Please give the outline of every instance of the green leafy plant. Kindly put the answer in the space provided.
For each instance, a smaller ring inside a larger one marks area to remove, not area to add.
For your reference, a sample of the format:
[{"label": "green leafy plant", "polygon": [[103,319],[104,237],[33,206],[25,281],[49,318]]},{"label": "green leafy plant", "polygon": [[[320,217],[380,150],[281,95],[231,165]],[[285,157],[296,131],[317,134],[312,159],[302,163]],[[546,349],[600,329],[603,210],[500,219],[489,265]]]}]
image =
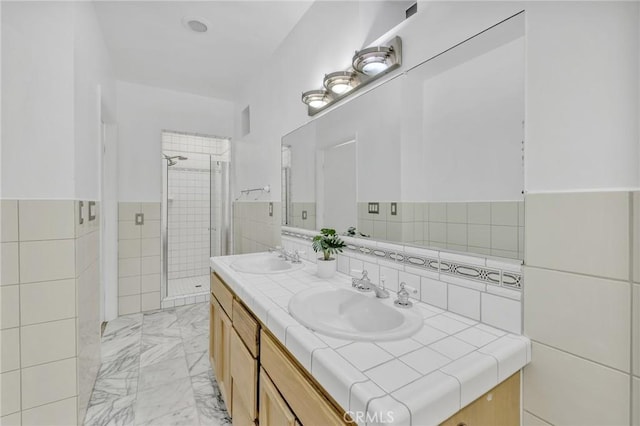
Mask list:
[{"label": "green leafy plant", "polygon": [[330,260],[332,254],[341,253],[342,249],[346,245],[339,236],[334,229],[324,228],[320,230],[321,234],[314,237],[312,246],[315,252],[323,251],[324,260]]}]

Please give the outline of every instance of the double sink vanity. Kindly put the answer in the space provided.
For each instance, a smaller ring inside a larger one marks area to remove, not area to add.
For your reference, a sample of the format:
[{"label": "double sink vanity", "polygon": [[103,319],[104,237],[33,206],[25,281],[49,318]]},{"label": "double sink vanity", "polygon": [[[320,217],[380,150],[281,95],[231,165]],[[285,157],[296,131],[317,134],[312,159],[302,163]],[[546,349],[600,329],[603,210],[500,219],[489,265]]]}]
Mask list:
[{"label": "double sink vanity", "polygon": [[377,298],[378,291],[361,292],[353,288],[351,277],[338,273],[330,279],[317,278],[315,264],[305,261],[287,262],[271,252],[211,258],[211,288],[210,359],[225,403],[236,425],[310,425],[373,424],[475,426],[520,424],[520,370],[530,361],[530,343],[528,339],[415,300],[408,306],[397,306],[395,291],[387,298]]}]

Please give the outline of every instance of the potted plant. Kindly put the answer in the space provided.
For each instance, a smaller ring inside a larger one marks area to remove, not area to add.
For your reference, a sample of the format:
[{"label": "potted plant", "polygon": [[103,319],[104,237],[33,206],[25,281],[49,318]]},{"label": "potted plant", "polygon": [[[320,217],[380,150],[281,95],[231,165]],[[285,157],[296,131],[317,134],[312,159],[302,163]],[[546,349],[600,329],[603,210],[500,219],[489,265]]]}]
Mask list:
[{"label": "potted plant", "polygon": [[312,247],[315,252],[322,252],[323,256],[319,258],[317,263],[318,271],[318,276],[322,278],[329,278],[335,274],[336,268],[336,259],[331,257],[333,255],[342,252],[342,248],[346,246],[334,229],[324,228],[320,230],[321,234],[314,237]]}]

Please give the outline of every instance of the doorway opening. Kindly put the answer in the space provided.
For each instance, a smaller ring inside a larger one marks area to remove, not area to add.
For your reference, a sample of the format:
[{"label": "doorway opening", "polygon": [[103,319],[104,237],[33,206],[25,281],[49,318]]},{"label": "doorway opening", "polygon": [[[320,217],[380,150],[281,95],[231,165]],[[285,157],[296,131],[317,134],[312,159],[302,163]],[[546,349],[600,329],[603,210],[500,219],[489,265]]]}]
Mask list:
[{"label": "doorway opening", "polygon": [[162,131],[162,168],[163,172],[162,221],[162,291],[163,307],[193,303],[206,300],[209,290],[209,257],[229,254],[229,227],[230,218],[229,187],[230,138],[171,131]]}]

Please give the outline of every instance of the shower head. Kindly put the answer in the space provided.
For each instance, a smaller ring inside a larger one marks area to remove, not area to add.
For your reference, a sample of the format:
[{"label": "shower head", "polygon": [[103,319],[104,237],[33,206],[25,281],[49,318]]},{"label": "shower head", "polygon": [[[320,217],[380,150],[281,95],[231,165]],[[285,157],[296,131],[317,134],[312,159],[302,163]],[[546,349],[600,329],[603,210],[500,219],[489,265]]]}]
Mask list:
[{"label": "shower head", "polygon": [[168,161],[168,166],[172,166],[176,164],[177,164],[177,160],[186,160],[189,158],[181,155],[172,156],[162,153],[163,157]]}]

